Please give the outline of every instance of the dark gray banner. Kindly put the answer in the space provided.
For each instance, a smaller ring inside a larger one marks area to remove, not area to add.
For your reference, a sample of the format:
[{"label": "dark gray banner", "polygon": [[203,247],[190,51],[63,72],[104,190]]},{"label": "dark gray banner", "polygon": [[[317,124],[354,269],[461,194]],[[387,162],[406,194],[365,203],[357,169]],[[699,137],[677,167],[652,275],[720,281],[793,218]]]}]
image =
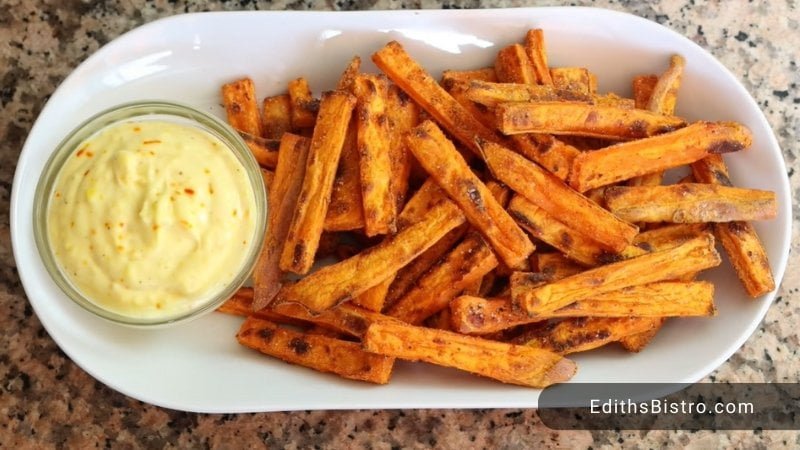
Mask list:
[{"label": "dark gray banner", "polygon": [[566,383],[549,387],[543,391],[539,399],[539,414],[544,424],[553,429],[598,430],[652,430],[800,430],[800,384],[792,383],[769,384],[765,383],[703,383],[694,385],[662,383],[636,384]]}]

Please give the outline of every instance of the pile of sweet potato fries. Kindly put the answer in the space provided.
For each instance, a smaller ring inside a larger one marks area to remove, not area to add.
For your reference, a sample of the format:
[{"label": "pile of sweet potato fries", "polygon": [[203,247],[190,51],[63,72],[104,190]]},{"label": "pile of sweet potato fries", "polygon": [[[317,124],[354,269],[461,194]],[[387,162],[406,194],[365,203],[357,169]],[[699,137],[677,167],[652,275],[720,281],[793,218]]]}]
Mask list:
[{"label": "pile of sweet potato fries", "polygon": [[[315,98],[304,77],[290,82],[286,94],[267,97],[260,106],[249,77],[222,86],[228,122],[242,134],[262,168],[269,195],[267,239],[253,274],[253,287],[243,288],[219,310],[247,317],[236,337],[244,345],[295,364],[357,380],[387,383],[396,358],[453,367],[512,384],[541,387],[571,379],[577,365],[563,356],[617,342],[633,353],[645,347],[668,317],[715,316],[714,285],[694,278],[702,271],[721,264],[714,240],[720,241],[749,296],[758,297],[775,288],[764,249],[749,221],[774,218],[777,208],[774,193],[733,187],[721,154],[747,150],[753,138],[745,126],[731,122],[688,122],[674,113],[685,61],[674,55],[662,75],[639,75],[632,80],[633,98],[597,93],[597,79],[586,67],[549,67],[542,29],[528,31],[523,42],[499,50],[493,67],[464,71],[445,71],[438,82],[396,42],[390,42],[371,56],[381,74],[362,73],[358,56],[348,64],[335,89]],[[688,166],[690,174],[675,184],[664,185],[664,170]],[[321,260],[333,257],[337,262],[311,270]]]}]

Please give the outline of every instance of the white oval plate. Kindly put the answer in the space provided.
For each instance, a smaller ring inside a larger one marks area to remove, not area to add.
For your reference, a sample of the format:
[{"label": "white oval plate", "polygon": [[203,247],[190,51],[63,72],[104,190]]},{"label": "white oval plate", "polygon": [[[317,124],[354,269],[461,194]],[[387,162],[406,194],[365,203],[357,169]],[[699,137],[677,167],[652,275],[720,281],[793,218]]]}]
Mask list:
[{"label": "white oval plate", "polygon": [[[19,159],[11,201],[11,230],[15,257],[28,297],[43,325],[66,354],[94,377],[120,392],[146,402],[176,409],[203,412],[239,412],[312,409],[536,407],[539,391],[500,384],[464,373],[423,364],[398,363],[390,385],[374,386],[291,366],[239,346],[234,338],[240,319],[215,313],[183,326],[149,332],[131,330],[99,320],[71,302],[48,277],[34,243],[32,229],[33,194],[45,161],[66,132],[94,113],[126,101],[149,99],[179,100],[221,116],[219,86],[242,75],[253,77],[260,97],[282,92],[290,79],[305,75],[316,92],[332,88],[349,59],[357,53],[368,63],[370,54],[395,38],[436,77],[444,68],[463,69],[490,66],[498,48],[522,40],[526,29],[539,26],[545,30],[551,66],[583,65],[598,75],[601,92],[612,90],[630,96],[630,79],[637,74],[662,72],[672,52],[684,55],[687,65],[677,111],[688,119],[735,120],[746,124],[754,133],[753,149],[728,157],[733,180],[737,185],[776,191],[781,210],[775,220],[757,224],[778,282],[786,266],[790,235],[790,203],[788,182],[780,149],[761,111],[740,83],[718,61],[691,41],[655,23],[628,14],[588,8],[538,8],[497,10],[364,12],[347,13],[281,12],[207,13],[166,18],[133,30],[99,50],[76,69],[55,92],[34,125]],[[728,359],[756,329],[775,295],[749,300],[729,266],[713,270],[719,314],[718,318],[670,320],[645,352],[630,355],[616,347],[574,356],[580,368],[574,382],[695,382]],[[376,70],[369,62],[365,70]]]}]

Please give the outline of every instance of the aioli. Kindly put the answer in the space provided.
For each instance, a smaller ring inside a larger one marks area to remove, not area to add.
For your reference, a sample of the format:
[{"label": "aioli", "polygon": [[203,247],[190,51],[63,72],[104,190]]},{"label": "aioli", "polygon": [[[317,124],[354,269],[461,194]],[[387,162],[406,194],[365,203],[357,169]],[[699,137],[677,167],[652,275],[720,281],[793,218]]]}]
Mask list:
[{"label": "aioli", "polygon": [[206,302],[233,280],[244,264],[256,227],[256,209],[255,196],[244,167],[229,148],[213,135],[195,127],[160,121],[138,121],[111,125],[80,144],[61,169],[53,191],[48,213],[48,233],[56,261],[64,274],[81,293],[99,306],[125,316],[147,319],[173,317]]}]

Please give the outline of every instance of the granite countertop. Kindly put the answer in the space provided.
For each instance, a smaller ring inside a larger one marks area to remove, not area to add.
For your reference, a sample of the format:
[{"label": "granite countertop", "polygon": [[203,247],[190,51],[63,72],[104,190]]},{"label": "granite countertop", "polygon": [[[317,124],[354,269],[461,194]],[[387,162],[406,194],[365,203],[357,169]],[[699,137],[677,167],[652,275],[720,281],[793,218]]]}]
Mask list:
[{"label": "granite countertop", "polygon": [[[0,132],[0,448],[64,447],[230,447],[261,446],[295,448],[324,447],[351,448],[529,448],[533,447],[604,448],[620,446],[659,448],[667,445],[700,448],[739,446],[749,448],[793,448],[800,445],[800,433],[787,431],[735,432],[598,431],[558,432],[545,428],[533,410],[434,410],[311,412],[212,415],[184,413],[147,405],[109,389],[72,363],[48,336],[27,302],[12,257],[9,224],[9,199],[15,166],[26,135],[50,94],[81,61],[123,32],[160,17],[202,10],[463,8],[527,6],[521,1],[447,0],[397,1],[386,0],[298,1],[229,1],[218,4],[210,1],[142,1],[114,2],[70,0],[59,4],[0,0],[0,65],[2,72]],[[725,2],[701,0],[628,1],[584,0],[570,3],[631,12],[670,27],[712,52],[742,81],[764,111],[782,147],[793,192],[794,231],[789,266],[776,299],[759,328],[736,354],[711,375],[717,381],[797,382],[800,378],[796,321],[800,291],[798,228],[800,188],[798,135],[800,131],[800,107],[797,30],[800,25],[800,8],[793,2]],[[530,2],[530,6],[556,3]]]}]

